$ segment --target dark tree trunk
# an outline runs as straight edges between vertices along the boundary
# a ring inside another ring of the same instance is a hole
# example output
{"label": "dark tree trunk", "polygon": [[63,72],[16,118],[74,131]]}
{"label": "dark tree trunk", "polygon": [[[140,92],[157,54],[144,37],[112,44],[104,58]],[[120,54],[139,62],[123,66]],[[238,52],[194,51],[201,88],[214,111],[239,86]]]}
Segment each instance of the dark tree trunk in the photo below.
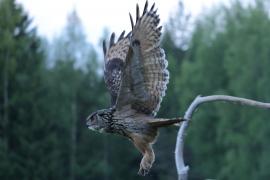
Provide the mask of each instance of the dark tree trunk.
{"label": "dark tree trunk", "polygon": [[3,80],[3,113],[3,138],[7,148],[8,148],[8,133],[9,115],[9,97],[8,90],[9,82],[8,65],[9,54],[7,51],[6,56],[4,62]]}
{"label": "dark tree trunk", "polygon": [[75,176],[76,157],[76,147],[77,143],[76,142],[77,126],[77,109],[76,104],[74,101],[71,106],[72,117],[71,124],[71,144],[70,149],[71,147],[70,160],[70,178],[71,180],[75,180],[76,177]]}

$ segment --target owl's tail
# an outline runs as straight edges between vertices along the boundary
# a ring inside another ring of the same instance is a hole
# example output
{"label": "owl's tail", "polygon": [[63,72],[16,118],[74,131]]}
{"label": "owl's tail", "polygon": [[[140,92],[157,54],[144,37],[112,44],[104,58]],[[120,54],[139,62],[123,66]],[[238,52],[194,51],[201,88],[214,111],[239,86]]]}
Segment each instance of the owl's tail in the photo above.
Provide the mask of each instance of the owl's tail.
{"label": "owl's tail", "polygon": [[165,118],[156,118],[152,120],[148,121],[148,123],[150,126],[159,128],[160,127],[164,127],[168,126],[173,125],[179,126],[180,124],[181,123],[187,119],[185,119],[180,117],[178,118],[173,118],[169,119]]}

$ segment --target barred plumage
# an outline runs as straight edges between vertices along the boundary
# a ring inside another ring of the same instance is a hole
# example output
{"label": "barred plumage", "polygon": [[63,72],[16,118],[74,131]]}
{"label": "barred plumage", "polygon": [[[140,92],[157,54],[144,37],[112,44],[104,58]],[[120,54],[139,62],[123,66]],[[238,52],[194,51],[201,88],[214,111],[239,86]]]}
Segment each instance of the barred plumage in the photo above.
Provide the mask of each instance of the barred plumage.
{"label": "barred plumage", "polygon": [[154,118],[159,109],[161,101],[165,94],[169,80],[169,73],[167,69],[168,63],[166,59],[164,50],[160,48],[161,26],[159,26],[159,17],[155,8],[155,4],[148,10],[148,2],[146,1],[142,15],[140,15],[140,10],[137,4],[136,13],[136,18],[135,25],[131,14],[130,17],[132,31],[125,36],[125,31],[120,35],[119,39],[115,42],[115,33],[111,35],[108,48],[105,40],[103,43],[103,49],[105,62],[104,71],[104,77],[106,85],[111,95],[111,108],[98,111],[88,117],[87,124],[89,128],[105,132],[118,134],[129,138],[135,146],[143,155],[138,174],[145,175],[149,171],[154,161],[155,157],[152,145],[154,143],[158,133],[158,128],[178,123],[183,120],[180,118],[166,119]]}
{"label": "barred plumage", "polygon": [[[168,62],[166,61],[164,50],[159,47],[160,46],[161,26],[158,26],[160,20],[159,17],[154,9],[154,4],[148,11],[148,3],[146,3],[141,17],[139,13],[139,8],[137,5],[136,14],[136,22],[135,26],[134,23],[131,15],[130,15],[132,30],[125,38],[124,36],[124,32],[121,34],[119,39],[115,44],[114,41],[115,36],[114,33],[111,35],[109,49],[107,53],[105,49],[105,65],[104,76],[107,87],[111,94],[112,105],[115,105],[117,97],[128,99],[128,97],[119,97],[124,95],[119,93],[121,79],[120,75],[123,70],[123,66],[122,65],[126,63],[128,52],[132,41],[137,40],[140,44],[142,73],[144,81],[142,85],[146,87],[145,93],[147,93],[149,97],[147,101],[139,102],[137,101],[131,102],[133,108],[143,113],[155,115],[158,111],[160,107],[160,104],[167,88],[167,84],[169,80],[169,74],[167,67]],[[132,82],[130,82],[130,93],[135,94],[137,93],[132,90]]]}

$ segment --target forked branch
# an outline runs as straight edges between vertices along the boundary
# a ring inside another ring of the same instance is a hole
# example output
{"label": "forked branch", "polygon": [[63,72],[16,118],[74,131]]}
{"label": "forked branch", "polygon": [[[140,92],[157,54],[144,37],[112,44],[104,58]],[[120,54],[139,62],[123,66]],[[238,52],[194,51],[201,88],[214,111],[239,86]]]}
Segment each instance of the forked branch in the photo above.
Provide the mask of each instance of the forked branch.
{"label": "forked branch", "polygon": [[260,108],[270,109],[270,103],[265,103],[248,99],[238,97],[223,95],[213,95],[211,96],[207,96],[203,97],[201,96],[197,96],[191,104],[185,113],[184,118],[187,120],[183,122],[178,132],[176,145],[175,152],[175,157],[176,165],[178,176],[178,180],[186,180],[188,176],[188,172],[189,168],[188,166],[185,166],[184,161],[183,155],[184,139],[185,133],[193,114],[199,105],[203,104],[204,103],[216,101],[223,101],[240,104],[241,105],[254,106]]}

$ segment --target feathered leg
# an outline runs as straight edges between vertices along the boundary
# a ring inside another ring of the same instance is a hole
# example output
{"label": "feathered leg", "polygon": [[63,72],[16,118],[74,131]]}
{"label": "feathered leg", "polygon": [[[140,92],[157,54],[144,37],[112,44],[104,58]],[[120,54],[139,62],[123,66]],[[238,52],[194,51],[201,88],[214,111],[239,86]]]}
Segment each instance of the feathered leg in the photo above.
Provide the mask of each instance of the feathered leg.
{"label": "feathered leg", "polygon": [[132,139],[135,146],[143,155],[143,157],[140,164],[140,168],[138,172],[138,174],[143,176],[147,174],[151,168],[153,163],[155,159],[155,155],[153,150],[152,147],[152,143],[154,139],[154,138],[145,137],[141,135],[137,134],[135,135],[133,135]]}

